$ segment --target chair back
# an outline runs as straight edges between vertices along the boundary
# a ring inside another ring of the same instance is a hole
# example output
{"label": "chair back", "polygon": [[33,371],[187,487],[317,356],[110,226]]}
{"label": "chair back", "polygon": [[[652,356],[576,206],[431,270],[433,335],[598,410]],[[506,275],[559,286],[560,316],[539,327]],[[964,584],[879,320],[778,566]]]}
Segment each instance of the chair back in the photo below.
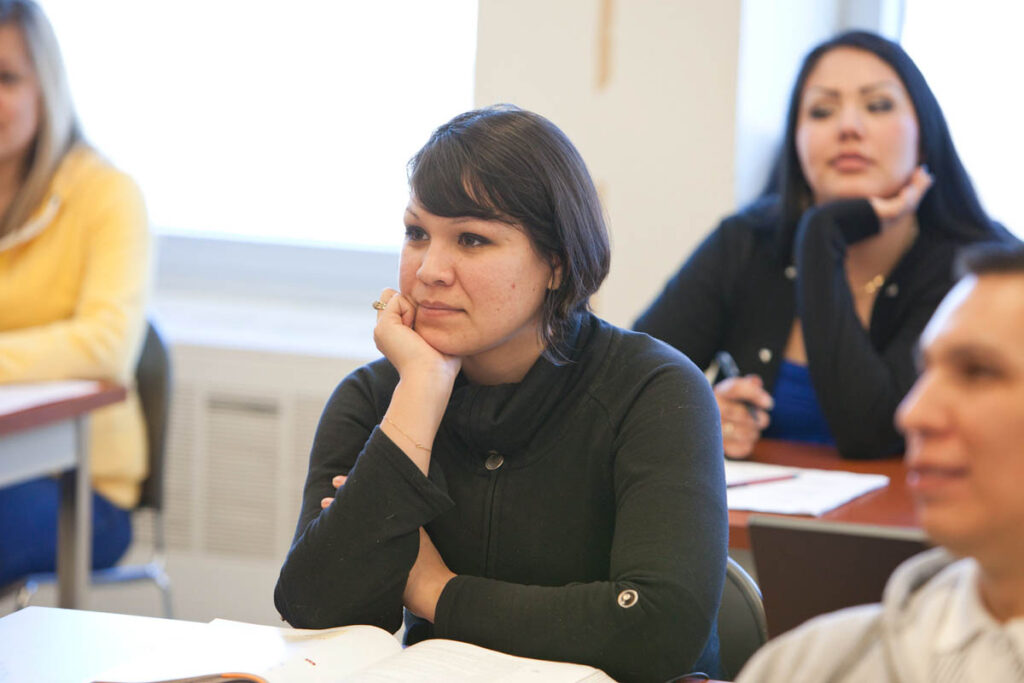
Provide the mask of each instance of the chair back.
{"label": "chair back", "polygon": [[775,637],[818,615],[855,605],[879,602],[890,574],[903,561],[929,547],[923,532],[919,529],[847,523],[797,517],[754,515],[749,518],[749,531],[755,566],[765,597],[764,603],[770,635]]}
{"label": "chair back", "polygon": [[136,370],[136,385],[146,426],[148,454],[148,474],[142,485],[138,508],[145,507],[160,511],[164,504],[164,465],[171,387],[171,376],[170,357],[167,348],[154,324],[149,321],[145,339]]}
{"label": "chair back", "polygon": [[723,677],[728,680],[734,679],[752,654],[767,641],[768,633],[761,593],[756,582],[733,558],[728,557],[722,598],[718,616],[718,630],[721,663],[723,670]]}

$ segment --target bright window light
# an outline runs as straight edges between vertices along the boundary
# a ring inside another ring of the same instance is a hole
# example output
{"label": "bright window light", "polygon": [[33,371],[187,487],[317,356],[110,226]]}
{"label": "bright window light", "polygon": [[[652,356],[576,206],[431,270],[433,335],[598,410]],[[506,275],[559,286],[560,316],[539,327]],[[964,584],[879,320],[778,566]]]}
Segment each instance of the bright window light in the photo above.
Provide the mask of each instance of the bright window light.
{"label": "bright window light", "polygon": [[943,108],[957,148],[988,213],[1018,235],[1024,238],[1024,205],[1020,200],[1019,160],[1024,158],[1024,139],[1018,134],[1021,113],[1024,109],[1024,95],[1018,83],[1021,60],[1020,27],[1024,17],[1024,4],[1002,0],[976,0],[968,4],[958,0],[907,0],[902,44],[924,73]]}
{"label": "bright window light", "polygon": [[76,105],[88,139],[142,185],[154,227],[164,233],[385,249],[398,248],[403,232],[401,217],[407,198],[406,163],[438,124],[472,107],[477,15],[476,0],[387,0],[291,0],[287,2],[216,0],[42,0],[62,46]]}

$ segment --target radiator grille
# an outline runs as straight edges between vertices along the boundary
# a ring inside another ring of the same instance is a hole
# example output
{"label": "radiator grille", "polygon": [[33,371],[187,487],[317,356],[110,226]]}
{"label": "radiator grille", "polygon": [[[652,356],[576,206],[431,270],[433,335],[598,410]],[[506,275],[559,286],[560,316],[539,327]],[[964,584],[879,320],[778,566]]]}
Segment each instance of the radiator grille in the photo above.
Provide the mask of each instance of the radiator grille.
{"label": "radiator grille", "polygon": [[[187,346],[173,348],[175,386],[173,393],[167,445],[165,526],[169,550],[204,555],[281,561],[295,529],[308,462],[308,456],[321,411],[338,381],[360,363],[353,360]],[[149,540],[148,524],[137,524],[138,540]]]}
{"label": "radiator grille", "polygon": [[204,500],[205,516],[203,522],[205,551],[215,553],[245,555],[257,557],[272,557],[275,551],[277,523],[275,512],[275,486],[281,424],[280,408],[274,397],[219,394],[209,395],[206,404],[206,464]]}

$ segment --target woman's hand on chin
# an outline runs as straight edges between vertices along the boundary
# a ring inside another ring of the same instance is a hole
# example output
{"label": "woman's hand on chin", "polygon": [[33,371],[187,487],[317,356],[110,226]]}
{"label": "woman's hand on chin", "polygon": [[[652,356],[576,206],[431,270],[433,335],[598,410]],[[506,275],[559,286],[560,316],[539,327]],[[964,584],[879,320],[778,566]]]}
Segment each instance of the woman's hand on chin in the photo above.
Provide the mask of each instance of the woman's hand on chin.
{"label": "woman's hand on chin", "polygon": [[924,165],[920,165],[914,170],[906,184],[894,195],[890,197],[869,197],[868,200],[884,228],[915,212],[924,196],[933,183],[933,178]]}
{"label": "woman's hand on chin", "polygon": [[377,321],[374,331],[374,342],[377,347],[399,372],[400,377],[404,378],[414,375],[430,376],[453,381],[461,366],[461,357],[445,355],[432,347],[413,328],[416,315],[416,308],[409,299],[394,289],[385,288],[378,299],[385,304],[384,308],[377,311]]}

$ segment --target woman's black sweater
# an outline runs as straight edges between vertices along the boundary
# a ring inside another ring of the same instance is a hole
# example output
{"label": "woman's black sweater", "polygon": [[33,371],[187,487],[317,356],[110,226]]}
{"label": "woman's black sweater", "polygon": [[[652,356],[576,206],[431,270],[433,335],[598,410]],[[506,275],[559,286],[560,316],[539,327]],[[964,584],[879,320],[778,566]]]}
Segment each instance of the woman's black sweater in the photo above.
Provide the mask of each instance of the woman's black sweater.
{"label": "woman's black sweater", "polygon": [[[596,665],[620,680],[662,681],[694,669],[717,673],[716,615],[722,589],[727,542],[727,515],[717,406],[703,374],[677,351],[646,336],[622,330],[585,315],[574,335],[571,362],[557,366],[541,357],[520,384],[476,387],[459,378],[434,443],[428,478],[378,427],[399,377],[386,359],[359,368],[341,383],[324,410],[314,443],[297,532],[274,593],[277,609],[294,626],[318,628],[368,622],[395,631],[402,617],[402,591],[418,550],[417,529],[424,526],[450,569],[457,574],[441,594],[433,625],[414,617],[407,625],[407,643],[431,636],[456,639],[523,656]],[[350,475],[328,510],[321,510],[320,499],[335,494],[330,481],[337,473]]]}
{"label": "woman's black sweater", "polygon": [[881,224],[867,199],[840,200],[805,212],[796,233],[793,263],[777,257],[778,200],[770,197],[723,221],[687,260],[650,307],[637,320],[634,327],[676,347],[702,368],[708,367],[719,349],[731,352],[741,372],[759,374],[771,393],[795,317],[800,319],[810,374],[816,395],[841,455],[852,459],[884,458],[903,452],[903,442],[893,424],[895,409],[917,378],[913,352],[919,336],[937,306],[953,284],[952,266],[957,249],[967,244],[923,229],[879,289],[866,331],[857,316],[845,272],[846,246],[878,233]]}

